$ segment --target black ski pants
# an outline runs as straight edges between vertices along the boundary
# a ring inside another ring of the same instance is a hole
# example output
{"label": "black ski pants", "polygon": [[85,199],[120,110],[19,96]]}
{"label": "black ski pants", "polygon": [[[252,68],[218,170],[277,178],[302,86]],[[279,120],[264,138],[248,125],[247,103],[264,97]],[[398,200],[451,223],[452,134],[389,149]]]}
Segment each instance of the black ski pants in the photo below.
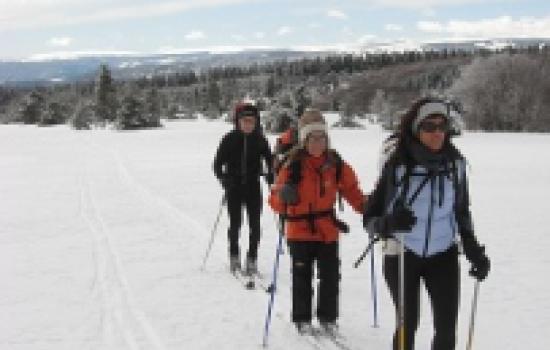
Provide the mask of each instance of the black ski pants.
{"label": "black ski pants", "polygon": [[254,183],[240,186],[233,187],[227,191],[227,199],[228,213],[230,222],[228,231],[229,247],[229,254],[232,256],[239,256],[240,251],[239,244],[240,229],[242,224],[243,211],[243,207],[246,207],[249,229],[249,246],[248,255],[251,259],[256,260],[260,238],[260,219],[263,202],[260,181]]}
{"label": "black ski pants", "polygon": [[[405,273],[404,277],[405,285],[405,350],[414,350],[414,341],[419,319],[420,285],[421,279],[424,283],[432,306],[434,332],[434,338],[432,344],[432,350],[454,350],[456,343],[456,332],[459,303],[460,276],[457,246],[453,246],[446,251],[430,257],[422,258],[409,251],[405,252]],[[398,311],[399,293],[398,255],[388,255],[384,257],[383,273],[396,309],[396,315]],[[396,328],[393,339],[393,349],[398,350],[398,333]]]}
{"label": "black ski pants", "polygon": [[339,247],[338,242],[324,243],[326,242],[302,241],[288,241],[292,263],[292,322],[309,322],[312,318],[312,306],[313,290],[312,286],[314,261],[317,263],[317,277],[319,281],[317,292],[317,318],[322,322],[331,322],[336,321],[338,314],[339,292],[340,272]]}

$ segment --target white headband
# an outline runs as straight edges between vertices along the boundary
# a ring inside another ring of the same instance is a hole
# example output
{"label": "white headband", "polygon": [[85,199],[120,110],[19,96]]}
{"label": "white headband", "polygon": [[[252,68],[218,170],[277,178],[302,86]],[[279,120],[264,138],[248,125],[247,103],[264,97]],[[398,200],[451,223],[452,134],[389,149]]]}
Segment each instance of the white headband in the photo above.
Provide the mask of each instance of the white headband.
{"label": "white headband", "polygon": [[413,133],[418,133],[418,127],[421,122],[428,117],[432,115],[441,115],[448,119],[448,109],[446,104],[439,102],[430,102],[422,105],[418,110],[417,116],[413,122],[412,129]]}
{"label": "white headband", "polygon": [[302,144],[304,143],[307,137],[311,132],[316,131],[321,131],[325,133],[328,137],[328,129],[325,123],[314,123],[312,124],[308,124],[299,129],[299,139]]}

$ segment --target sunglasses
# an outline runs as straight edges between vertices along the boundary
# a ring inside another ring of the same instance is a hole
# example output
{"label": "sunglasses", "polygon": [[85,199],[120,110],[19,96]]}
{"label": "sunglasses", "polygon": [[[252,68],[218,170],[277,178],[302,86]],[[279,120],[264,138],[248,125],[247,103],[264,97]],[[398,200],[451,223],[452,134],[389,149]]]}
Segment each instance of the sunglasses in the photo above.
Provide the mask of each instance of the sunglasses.
{"label": "sunglasses", "polygon": [[419,130],[424,131],[422,132],[432,133],[438,131],[445,133],[449,131],[449,126],[447,122],[440,123],[436,123],[427,121],[424,121],[419,124]]}

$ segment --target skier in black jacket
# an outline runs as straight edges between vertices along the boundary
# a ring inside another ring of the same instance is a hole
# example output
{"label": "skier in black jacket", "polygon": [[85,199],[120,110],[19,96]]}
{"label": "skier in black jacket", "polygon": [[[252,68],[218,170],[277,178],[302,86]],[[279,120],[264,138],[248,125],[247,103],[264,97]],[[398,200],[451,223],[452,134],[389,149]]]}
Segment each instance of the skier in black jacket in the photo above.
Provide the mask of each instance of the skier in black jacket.
{"label": "skier in black jacket", "polygon": [[[249,228],[249,247],[244,268],[247,274],[257,273],[257,256],[260,237],[260,218],[263,200],[260,183],[260,176],[265,175],[266,182],[270,185],[273,183],[272,156],[268,142],[261,130],[258,108],[249,103],[238,103],[235,109],[235,128],[229,132],[222,138],[215,157],[213,166],[215,175],[218,179],[226,192],[230,225],[228,230],[230,265],[230,271],[235,272],[241,268],[239,243],[239,235],[242,219],[242,207],[246,206]],[[267,173],[263,172],[262,157],[266,163]]]}

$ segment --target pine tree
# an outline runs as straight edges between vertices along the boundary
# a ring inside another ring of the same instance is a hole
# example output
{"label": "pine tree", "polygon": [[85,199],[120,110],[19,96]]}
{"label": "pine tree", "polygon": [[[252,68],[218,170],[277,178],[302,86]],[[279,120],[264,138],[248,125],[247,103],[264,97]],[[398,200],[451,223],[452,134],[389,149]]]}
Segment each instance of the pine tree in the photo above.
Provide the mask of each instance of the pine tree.
{"label": "pine tree", "polygon": [[116,95],[116,91],[110,70],[108,69],[107,65],[103,64],[100,67],[100,71],[96,87],[96,113],[100,122],[113,121],[116,116],[117,104]]}
{"label": "pine tree", "polygon": [[148,122],[144,114],[144,108],[142,102],[137,98],[133,95],[128,95],[122,100],[121,107],[117,115],[116,122],[116,126],[118,129],[125,130],[136,129],[147,126]]}
{"label": "pine tree", "polygon": [[39,122],[42,118],[44,103],[45,103],[43,95],[37,91],[33,91],[24,100],[19,112],[19,118],[23,123],[28,124],[35,124]]}
{"label": "pine tree", "polygon": [[311,98],[308,96],[304,85],[300,85],[294,93],[294,107],[295,115],[299,117],[307,107],[311,105]]}
{"label": "pine tree", "polygon": [[377,89],[375,95],[371,100],[370,109],[371,113],[374,113],[378,115],[378,120],[382,122],[385,127],[391,130],[394,129],[398,121],[394,117],[392,110],[391,101],[386,95],[385,91],[381,89]]}
{"label": "pine tree", "polygon": [[146,97],[145,106],[145,117],[147,121],[147,127],[160,127],[160,97],[157,88],[152,88],[148,93]]}
{"label": "pine tree", "polygon": [[273,76],[271,75],[270,75],[266,83],[266,96],[270,98],[274,97],[275,93],[275,80]]}
{"label": "pine tree", "polygon": [[95,115],[93,103],[89,101],[85,101],[79,103],[75,110],[73,115],[69,121],[72,127],[78,130],[86,130],[90,129],[95,119]]}
{"label": "pine tree", "polygon": [[219,113],[220,107],[221,94],[220,89],[216,81],[212,80],[210,80],[208,84],[207,91],[207,105],[208,110],[215,111],[217,110]]}
{"label": "pine tree", "polygon": [[42,113],[39,123],[39,125],[49,125],[62,124],[66,122],[67,118],[67,107],[58,102],[50,102],[47,107],[44,113]]}

